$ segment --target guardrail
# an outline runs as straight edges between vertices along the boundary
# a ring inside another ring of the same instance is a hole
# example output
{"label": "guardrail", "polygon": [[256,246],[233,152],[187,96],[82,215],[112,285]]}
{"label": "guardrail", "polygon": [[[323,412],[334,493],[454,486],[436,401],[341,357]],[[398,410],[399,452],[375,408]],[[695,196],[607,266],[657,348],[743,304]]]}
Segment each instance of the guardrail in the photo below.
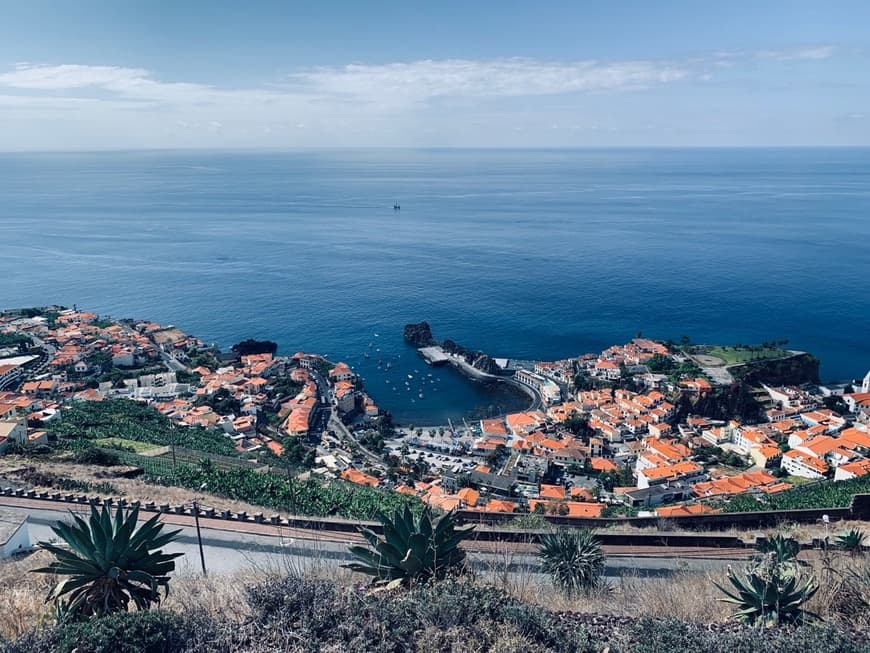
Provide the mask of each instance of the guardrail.
{"label": "guardrail", "polygon": [[[805,519],[820,522],[822,514],[827,514],[831,520],[850,519],[870,520],[870,494],[855,495],[851,508],[821,509],[756,513],[731,513],[727,515],[705,515],[661,520],[653,518],[591,519],[560,517],[549,517],[548,521],[556,525],[597,528],[597,535],[604,545],[727,548],[745,548],[755,546],[755,541],[748,543],[736,536],[707,533],[675,532],[671,530],[646,533],[607,532],[607,526],[659,527],[664,523],[679,527],[703,527],[703,519],[709,517],[732,517],[738,515],[756,519],[773,518],[764,522],[769,526]],[[316,531],[357,533],[362,526],[379,533],[383,531],[379,523],[322,517],[266,515],[262,511],[251,514],[210,507],[199,507],[199,517],[205,519],[263,524]],[[15,497],[46,501],[47,504],[104,505],[138,506],[142,511],[193,516],[193,505],[132,501],[122,498],[108,498],[69,493],[41,491],[30,489],[6,487],[0,489],[0,496]],[[473,513],[476,519],[466,519],[465,523],[478,523],[472,539],[479,541],[533,543],[539,540],[540,531],[492,527],[518,515],[490,513]],[[728,525],[748,525],[732,519]],[[458,511],[460,517],[471,511]]]}

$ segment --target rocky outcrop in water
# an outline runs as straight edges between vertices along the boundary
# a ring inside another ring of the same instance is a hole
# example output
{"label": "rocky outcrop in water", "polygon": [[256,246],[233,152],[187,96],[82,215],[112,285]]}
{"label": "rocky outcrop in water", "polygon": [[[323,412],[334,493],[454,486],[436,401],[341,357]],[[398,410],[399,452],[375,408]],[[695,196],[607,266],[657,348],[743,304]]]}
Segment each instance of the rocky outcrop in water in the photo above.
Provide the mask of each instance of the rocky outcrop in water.
{"label": "rocky outcrop in water", "polygon": [[423,347],[434,346],[438,344],[433,337],[430,326],[426,321],[414,324],[406,324],[403,333],[404,339],[412,345],[416,347]]}

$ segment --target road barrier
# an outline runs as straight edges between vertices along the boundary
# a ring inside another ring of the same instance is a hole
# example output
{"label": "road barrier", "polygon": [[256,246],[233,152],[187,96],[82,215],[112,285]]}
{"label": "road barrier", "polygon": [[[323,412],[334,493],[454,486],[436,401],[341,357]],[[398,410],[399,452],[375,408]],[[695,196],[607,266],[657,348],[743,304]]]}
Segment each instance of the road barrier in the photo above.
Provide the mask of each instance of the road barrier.
{"label": "road barrier", "polygon": [[[686,532],[712,530],[718,527],[773,527],[787,523],[820,523],[824,514],[833,522],[846,519],[870,521],[870,493],[854,496],[851,507],[842,508],[736,513],[670,518],[641,518],[597,519],[541,516],[555,526],[590,528],[596,529],[596,535],[605,545],[724,548],[745,548],[755,546],[755,541],[747,543],[738,537],[707,532]],[[266,519],[262,512],[251,516],[244,511],[238,512],[203,507],[198,510],[201,519],[221,521],[249,522],[316,531],[355,533],[363,526],[381,534],[382,530],[380,523],[333,518],[297,516],[283,517],[276,514]],[[193,516],[193,506],[188,504],[159,504],[116,498],[41,492],[37,493],[31,489],[7,487],[0,489],[0,496],[34,499],[47,503],[76,503],[97,506],[128,505],[144,511]],[[520,515],[458,511],[457,516],[465,523],[478,525],[471,538],[479,541],[529,543],[538,541],[542,531],[510,528],[510,521]],[[657,532],[608,532],[608,527],[660,528]]]}

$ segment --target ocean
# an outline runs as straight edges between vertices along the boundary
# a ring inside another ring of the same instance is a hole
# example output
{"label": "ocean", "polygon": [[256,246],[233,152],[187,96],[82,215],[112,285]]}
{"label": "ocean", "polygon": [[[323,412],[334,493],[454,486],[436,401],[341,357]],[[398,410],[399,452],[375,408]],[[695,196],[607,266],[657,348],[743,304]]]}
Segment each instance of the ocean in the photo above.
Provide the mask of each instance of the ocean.
{"label": "ocean", "polygon": [[819,355],[824,380],[861,377],[870,366],[867,326],[870,321],[870,149],[605,149],[601,150],[373,150],[270,152],[149,152],[0,155],[0,307],[59,303],[120,317],[148,318],[173,325],[225,348],[247,337],[276,340],[282,353],[313,351],[352,363],[379,404],[403,423],[436,424],[482,410],[514,409],[523,402],[511,396],[495,396],[449,369],[429,369],[402,340],[403,324],[427,319],[436,335],[500,357],[547,360],[594,352],[637,335],[676,340],[685,334],[698,343],[753,343],[787,337],[789,346]]}

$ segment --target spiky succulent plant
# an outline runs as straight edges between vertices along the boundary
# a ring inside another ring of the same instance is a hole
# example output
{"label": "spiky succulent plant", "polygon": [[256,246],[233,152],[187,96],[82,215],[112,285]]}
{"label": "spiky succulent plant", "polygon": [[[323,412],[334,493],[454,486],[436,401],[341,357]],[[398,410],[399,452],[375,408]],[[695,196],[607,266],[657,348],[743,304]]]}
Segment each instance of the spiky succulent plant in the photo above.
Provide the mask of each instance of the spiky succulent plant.
{"label": "spiky succulent plant", "polygon": [[866,536],[863,532],[857,529],[851,529],[836,538],[835,543],[837,547],[854,555],[862,552]]}
{"label": "spiky succulent plant", "polygon": [[756,546],[757,551],[764,555],[772,554],[777,562],[782,563],[796,563],[796,559],[800,551],[800,545],[798,541],[780,534],[777,534],[772,537],[761,541]]}
{"label": "spiky succulent plant", "polygon": [[570,596],[593,589],[598,586],[605,566],[605,557],[599,541],[591,530],[562,530],[542,536],[539,554],[542,568],[551,578],[556,586]]}
{"label": "spiky succulent plant", "polygon": [[355,571],[372,576],[375,584],[390,586],[408,585],[412,582],[443,578],[448,571],[461,565],[466,555],[459,545],[473,530],[473,526],[457,529],[455,516],[452,512],[433,520],[431,512],[428,507],[416,518],[406,506],[391,516],[381,513],[377,516],[383,527],[383,537],[366,528],[360,530],[371,547],[357,545],[349,547],[349,551],[360,562],[353,562],[343,566]]}
{"label": "spiky succulent plant", "polygon": [[803,608],[819,588],[812,577],[802,581],[798,575],[791,573],[780,574],[780,564],[773,560],[772,555],[769,564],[762,564],[741,574],[729,569],[728,578],[731,588],[715,585],[727,596],[722,601],[734,604],[739,608],[733,615],[736,620],[754,626],[762,626],[766,627],[801,623],[814,615]]}
{"label": "spiky succulent plant", "polygon": [[177,538],[178,530],[162,534],[163,525],[156,515],[136,529],[139,511],[137,506],[125,515],[120,505],[112,518],[110,507],[104,506],[100,512],[93,505],[88,521],[72,513],[73,523],[58,522],[51,529],[69,548],[46,542],[38,542],[39,547],[54,554],[56,559],[46,567],[33,570],[38,573],[58,574],[67,577],[56,585],[45,601],[55,601],[62,619],[74,621],[129,610],[131,605],[139,610],[146,610],[161,601],[160,588],[168,592],[169,575],[175,568],[174,560],[183,553],[164,553],[160,548]]}

